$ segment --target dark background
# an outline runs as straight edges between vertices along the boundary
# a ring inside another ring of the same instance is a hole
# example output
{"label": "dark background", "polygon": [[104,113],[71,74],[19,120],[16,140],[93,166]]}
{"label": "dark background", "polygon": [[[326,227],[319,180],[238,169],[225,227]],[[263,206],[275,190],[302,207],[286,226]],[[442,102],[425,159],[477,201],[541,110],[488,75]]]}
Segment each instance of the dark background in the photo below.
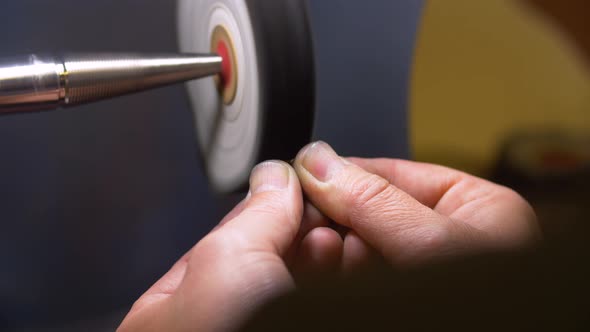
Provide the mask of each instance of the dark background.
{"label": "dark background", "polygon": [[[215,196],[209,190],[198,160],[191,111],[182,85],[58,112],[0,116],[0,329],[36,326],[72,326],[76,322],[87,329],[89,320],[104,328],[115,323],[136,298],[172,265],[174,261],[214,225],[236,198]],[[340,0],[336,1],[310,1],[313,35],[316,44],[318,97],[315,137],[332,143],[339,152],[350,155],[408,157],[406,96],[416,29],[422,2],[414,0],[375,0],[369,1]],[[175,1],[111,0],[96,1],[66,0],[4,0],[0,5],[0,56],[39,52],[46,53],[108,51],[160,52],[176,51]]]}

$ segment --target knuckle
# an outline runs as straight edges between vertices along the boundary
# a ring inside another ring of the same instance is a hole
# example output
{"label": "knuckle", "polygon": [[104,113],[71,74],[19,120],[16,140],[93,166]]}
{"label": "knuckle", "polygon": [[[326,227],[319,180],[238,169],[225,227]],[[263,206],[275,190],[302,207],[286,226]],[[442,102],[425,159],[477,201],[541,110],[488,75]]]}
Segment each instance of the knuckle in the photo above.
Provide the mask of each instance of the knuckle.
{"label": "knuckle", "polygon": [[517,206],[517,207],[526,218],[535,222],[537,218],[535,213],[532,207],[528,201],[517,192],[511,189],[508,189],[508,199],[514,201]]}
{"label": "knuckle", "polygon": [[536,214],[534,210],[527,200],[514,190],[507,188],[506,189],[502,196],[503,201],[508,203],[508,209],[513,215],[513,227],[512,235],[515,246],[529,246],[542,238],[541,232]]}
{"label": "knuckle", "polygon": [[368,173],[348,180],[346,189],[344,192],[343,207],[346,212],[346,217],[352,227],[363,227],[364,223],[383,221],[389,217],[399,212],[398,200],[396,198],[397,193],[393,186],[385,179],[379,176]]}
{"label": "knuckle", "polygon": [[377,207],[381,206],[394,196],[394,192],[393,188],[388,181],[381,177],[373,174],[367,174],[352,182],[349,192],[348,203],[355,211],[363,211],[369,209],[374,209]]}

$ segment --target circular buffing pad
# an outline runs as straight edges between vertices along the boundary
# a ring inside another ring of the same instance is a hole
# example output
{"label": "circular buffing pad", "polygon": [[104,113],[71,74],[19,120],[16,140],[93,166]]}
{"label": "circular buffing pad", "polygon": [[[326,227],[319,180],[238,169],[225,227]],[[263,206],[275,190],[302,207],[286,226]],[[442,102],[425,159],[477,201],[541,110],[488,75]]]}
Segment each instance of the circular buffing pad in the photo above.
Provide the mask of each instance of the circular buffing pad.
{"label": "circular buffing pad", "polygon": [[314,114],[314,66],[312,45],[305,0],[179,0],[179,39],[182,52],[191,53],[215,52],[223,58],[222,71],[217,77],[198,80],[186,83],[195,119],[197,136],[210,183],[217,192],[231,192],[246,188],[251,169],[259,162],[269,159],[290,160],[311,138]]}

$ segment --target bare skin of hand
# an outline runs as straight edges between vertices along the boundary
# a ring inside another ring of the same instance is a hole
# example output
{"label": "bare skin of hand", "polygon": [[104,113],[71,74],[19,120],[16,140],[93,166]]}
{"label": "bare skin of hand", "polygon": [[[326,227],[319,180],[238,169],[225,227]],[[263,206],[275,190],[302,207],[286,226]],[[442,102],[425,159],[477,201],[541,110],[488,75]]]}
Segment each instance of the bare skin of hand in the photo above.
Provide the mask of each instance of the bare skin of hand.
{"label": "bare skin of hand", "polygon": [[219,224],[216,228],[187,253],[158,281],[138,299],[117,331],[234,331],[253,312],[269,300],[296,287],[292,270],[300,275],[309,271],[335,271],[339,269],[342,244],[340,236],[327,227],[324,216],[309,204],[304,207],[300,185],[293,168],[284,162],[270,161],[258,165],[252,172],[250,180],[250,191],[245,199],[234,208]]}
{"label": "bare skin of hand", "polygon": [[[399,160],[341,158],[326,143],[310,144],[299,153],[293,167],[281,162],[266,162],[254,168],[250,181],[250,194],[227,215],[213,231],[198,243],[137,301],[121,325],[118,331],[228,331],[236,329],[257,309],[273,298],[295,288],[295,278],[302,273],[353,271],[379,256],[396,266],[411,266],[439,259],[493,250],[510,250],[528,246],[539,238],[536,218],[528,203],[512,190],[457,171],[438,166]],[[344,235],[329,224],[336,223],[348,230]],[[303,202],[303,191],[309,201]]]}
{"label": "bare skin of hand", "polygon": [[370,258],[374,250],[392,264],[399,267],[412,266],[439,259],[488,251],[517,249],[529,246],[541,237],[535,214],[529,204],[513,190],[458,171],[440,166],[395,159],[375,159],[341,158],[327,143],[319,142],[305,147],[296,158],[294,166],[307,199],[328,218],[352,230],[344,238],[343,253],[339,253],[344,270],[351,269]]}
{"label": "bare skin of hand", "polygon": [[296,174],[288,164],[280,162],[268,162],[255,167],[250,180],[250,195],[225,217],[217,227],[194,247],[136,302],[120,327],[118,331],[224,331],[236,329],[244,319],[266,301],[292,289],[294,282],[285,260],[300,228],[303,210],[302,194]]}

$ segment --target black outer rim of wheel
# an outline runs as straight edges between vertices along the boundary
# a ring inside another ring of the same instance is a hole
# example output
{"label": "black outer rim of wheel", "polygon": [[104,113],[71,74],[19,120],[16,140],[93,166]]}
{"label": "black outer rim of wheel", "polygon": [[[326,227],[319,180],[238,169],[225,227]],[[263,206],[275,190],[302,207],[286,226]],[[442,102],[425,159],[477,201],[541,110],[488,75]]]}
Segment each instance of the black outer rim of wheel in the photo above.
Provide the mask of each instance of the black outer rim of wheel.
{"label": "black outer rim of wheel", "polygon": [[315,110],[315,69],[312,37],[306,2],[302,0],[246,0],[254,33],[260,81],[260,103],[261,107],[259,132],[257,136],[260,142],[256,162],[272,159],[277,160],[292,160],[299,150],[311,141]]}

